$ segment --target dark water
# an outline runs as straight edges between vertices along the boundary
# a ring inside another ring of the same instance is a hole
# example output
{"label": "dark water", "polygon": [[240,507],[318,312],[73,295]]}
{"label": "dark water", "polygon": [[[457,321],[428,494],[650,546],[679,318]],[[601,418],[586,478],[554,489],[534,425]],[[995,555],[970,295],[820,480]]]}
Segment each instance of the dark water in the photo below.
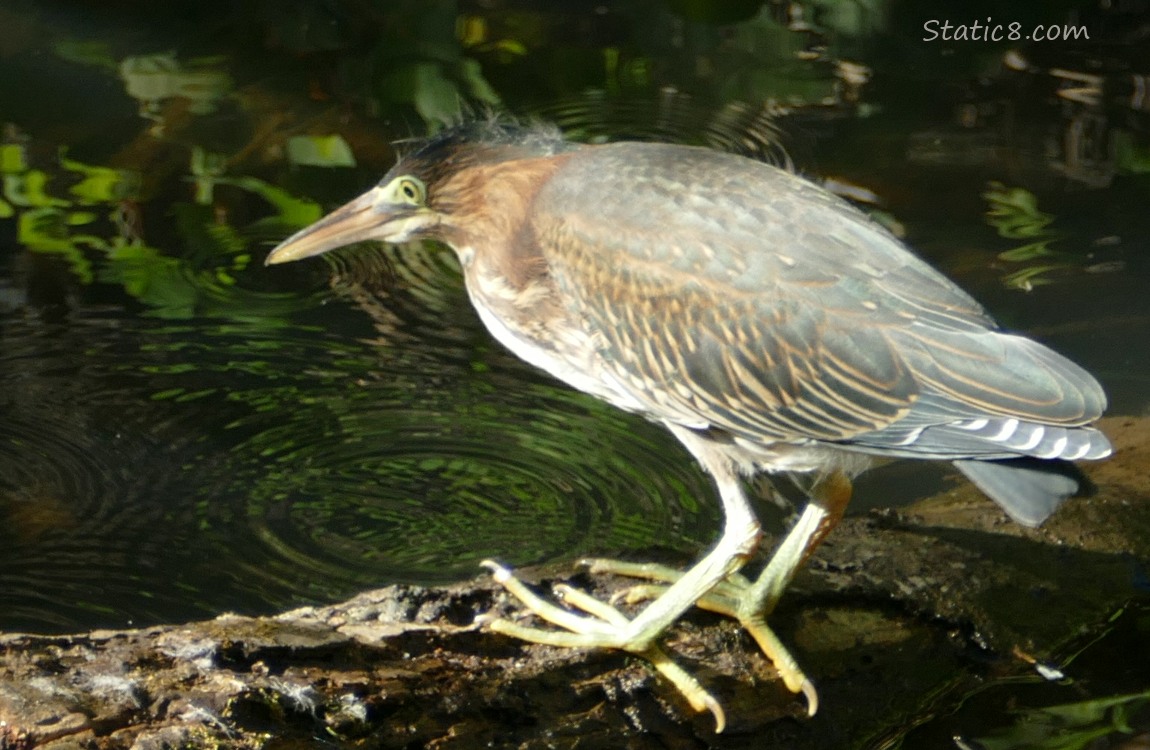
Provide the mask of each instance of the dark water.
{"label": "dark water", "polygon": [[[393,163],[392,140],[426,132],[465,102],[556,122],[579,141],[638,138],[701,143],[792,166],[861,200],[979,298],[1008,326],[1031,332],[1100,376],[1118,414],[1145,415],[1149,366],[1150,108],[1145,95],[1148,18],[1137,5],[1049,9],[1039,22],[1090,24],[1091,43],[926,45],[918,32],[928,13],[891,5],[765,7],[757,16],[721,3],[738,21],[724,27],[654,2],[573,6],[397,4],[387,9],[302,1],[278,12],[271,4],[84,5],[12,2],[0,7],[0,177],[0,630],[62,631],[181,620],[229,610],[265,612],[392,582],[444,582],[474,575],[479,559],[496,556],[516,565],[643,549],[693,553],[715,536],[721,519],[709,483],[667,434],[536,374],[491,340],[468,305],[454,261],[444,248],[360,249],[285,268],[264,269],[261,259],[276,240],[368,185]],[[933,468],[895,466],[865,480],[855,511],[929,494],[949,480]],[[293,136],[341,136],[356,165],[338,167],[340,146]],[[979,7],[954,5],[953,18],[982,17]]]}
{"label": "dark water", "polygon": [[335,597],[391,580],[446,581],[473,575],[479,560],[493,554],[525,564],[604,549],[620,550],[657,539],[671,548],[691,549],[691,530],[715,527],[715,509],[693,500],[707,485],[668,445],[661,433],[539,378],[488,341],[466,305],[452,265],[442,251],[390,269],[424,293],[398,293],[381,312],[390,318],[373,326],[352,300],[300,298],[291,323],[275,329],[244,319],[164,321],[81,304],[57,321],[15,313],[3,324],[5,417],[1,431],[6,542],[2,570],[6,628],[61,629],[179,619],[229,609],[251,611]]}

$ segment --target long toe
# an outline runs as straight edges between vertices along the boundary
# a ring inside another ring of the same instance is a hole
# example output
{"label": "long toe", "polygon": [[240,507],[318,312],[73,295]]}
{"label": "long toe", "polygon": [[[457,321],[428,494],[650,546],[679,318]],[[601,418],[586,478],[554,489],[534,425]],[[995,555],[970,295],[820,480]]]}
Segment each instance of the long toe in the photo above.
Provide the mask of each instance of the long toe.
{"label": "long toe", "polygon": [[715,719],[717,732],[722,732],[726,722],[725,713],[720,703],[698,680],[670,658],[661,646],[646,636],[636,642],[632,620],[609,603],[602,602],[586,593],[565,585],[556,586],[556,591],[567,603],[586,614],[579,614],[550,602],[536,594],[505,567],[489,559],[481,564],[491,571],[495,580],[535,615],[565,630],[551,630],[527,626],[504,618],[480,618],[479,623],[491,631],[530,642],[569,648],[610,648],[623,650],[645,659],[680,692],[689,705],[696,711],[709,711]]}

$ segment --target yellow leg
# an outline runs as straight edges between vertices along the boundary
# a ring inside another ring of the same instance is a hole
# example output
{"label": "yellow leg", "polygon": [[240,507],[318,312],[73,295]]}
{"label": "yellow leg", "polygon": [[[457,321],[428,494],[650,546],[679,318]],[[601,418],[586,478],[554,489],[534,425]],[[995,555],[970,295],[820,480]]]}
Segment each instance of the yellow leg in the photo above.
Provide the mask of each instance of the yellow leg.
{"label": "yellow leg", "polygon": [[[767,624],[766,619],[774,609],[785,588],[817,547],[841,519],[851,495],[851,482],[844,474],[835,473],[817,482],[810,492],[810,502],[769,561],[766,567],[754,582],[737,573],[730,575],[697,601],[695,606],[737,619],[756,641],[765,655],[779,671],[781,679],[792,692],[802,692],[808,703],[808,713],[813,716],[818,708],[818,696],[813,684],[805,675],[798,663]],[[655,581],[659,584],[673,583],[681,574],[673,568],[654,564],[640,564],[609,560],[583,560],[591,573],[611,573]],[[629,604],[661,595],[666,585],[638,585],[622,593]]]}
{"label": "yellow leg", "polygon": [[677,619],[715,586],[737,572],[756,547],[760,536],[759,525],[744,495],[739,480],[727,466],[711,467],[723,501],[726,519],[723,534],[716,546],[695,566],[681,574],[631,620],[609,605],[579,594],[572,600],[570,588],[566,592],[568,599],[582,614],[563,608],[540,597],[519,581],[505,568],[489,561],[483,564],[493,572],[495,579],[528,609],[542,619],[563,629],[558,631],[530,627],[499,618],[482,620],[492,630],[529,641],[563,647],[620,649],[647,659],[681,692],[696,710],[710,710],[716,719],[717,732],[725,726],[725,719],[721,706],[698,682],[670,659],[657,644],[658,637]]}

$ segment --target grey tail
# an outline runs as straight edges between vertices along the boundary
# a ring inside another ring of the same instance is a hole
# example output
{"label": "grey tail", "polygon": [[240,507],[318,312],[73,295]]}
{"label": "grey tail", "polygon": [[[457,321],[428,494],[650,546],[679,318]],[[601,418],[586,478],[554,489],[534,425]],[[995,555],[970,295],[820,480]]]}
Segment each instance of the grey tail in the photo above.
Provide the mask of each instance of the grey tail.
{"label": "grey tail", "polygon": [[1001,506],[1012,519],[1026,527],[1037,527],[1049,517],[1066,499],[1075,494],[1086,480],[1079,470],[1068,461],[1023,457],[1001,460],[954,460],[954,465],[981,490]]}

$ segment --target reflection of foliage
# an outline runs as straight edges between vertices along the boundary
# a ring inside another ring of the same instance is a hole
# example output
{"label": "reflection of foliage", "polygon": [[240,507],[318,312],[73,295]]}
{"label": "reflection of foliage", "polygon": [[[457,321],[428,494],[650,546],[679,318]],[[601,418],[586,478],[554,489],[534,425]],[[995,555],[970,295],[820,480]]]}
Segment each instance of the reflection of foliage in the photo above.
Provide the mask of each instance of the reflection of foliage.
{"label": "reflection of foliage", "polygon": [[231,77],[224,69],[224,58],[216,57],[181,60],[173,53],[133,56],[117,61],[107,43],[64,39],[55,43],[55,53],[64,59],[114,72],[122,79],[127,94],[139,102],[139,114],[143,117],[154,122],[153,135],[161,135],[164,131],[163,103],[171,99],[180,99],[186,102],[188,113],[199,115],[214,113],[220,101],[231,92],[233,85]]}
{"label": "reflection of foliage", "polygon": [[1150,691],[1136,694],[1110,697],[1019,712],[1013,726],[994,735],[978,737],[978,746],[987,750],[1016,750],[1027,748],[1038,750],[1082,750],[1113,734],[1133,735],[1137,730],[1131,727],[1129,717],[1150,708]]}
{"label": "reflection of foliage", "polygon": [[[1073,253],[1051,249],[1051,244],[1065,240],[1065,233],[1050,228],[1056,217],[1039,210],[1037,196],[1022,188],[1008,188],[999,182],[990,182],[982,197],[988,202],[987,221],[1004,238],[1023,241],[1018,246],[998,254],[1000,260],[1024,265],[1003,275],[1003,283],[1008,287],[1028,292],[1037,286],[1049,284],[1078,273],[1099,273],[1117,271],[1125,266],[1121,259],[1099,262],[1089,253]],[[1095,247],[1105,244],[1103,240],[1096,240]]]}
{"label": "reflection of foliage", "polygon": [[344,139],[338,135],[319,136],[315,134],[291,137],[287,142],[287,160],[295,166],[342,167],[354,167],[356,163],[350,147]]}
{"label": "reflection of foliage", "polygon": [[[413,102],[418,113],[430,127],[437,128],[458,120],[463,97],[460,88],[461,82],[472,97],[487,104],[499,104],[499,98],[483,78],[478,62],[470,59],[460,59],[453,62],[433,61],[406,62],[394,67],[381,77],[378,90],[385,99],[401,102]],[[380,68],[390,68],[386,55],[379,63]]]}
{"label": "reflection of foliage", "polygon": [[[846,62],[842,56],[864,45],[883,28],[885,20],[881,4],[865,0],[830,2],[823,0],[807,0],[798,2],[762,4],[756,15],[721,31],[718,27],[699,26],[687,37],[696,57],[705,63],[705,67],[696,66],[696,75],[703,73],[707,90],[716,92],[722,102],[739,101],[751,103],[772,101],[791,106],[824,106],[832,102],[854,101],[857,89],[870,75],[865,66]],[[722,16],[726,11],[734,11],[738,3],[708,3],[685,2],[674,7],[694,6],[688,17]],[[682,59],[684,55],[655,47],[663,43],[649,38],[642,42],[655,50],[657,58]],[[714,6],[701,15],[700,5]],[[663,86],[668,82],[656,80],[656,85]],[[648,65],[657,69],[661,67],[652,62]]]}
{"label": "reflection of foliage", "polygon": [[126,292],[149,307],[154,315],[166,318],[180,319],[191,318],[200,311],[200,303],[212,287],[229,286],[235,282],[233,274],[246,266],[251,257],[246,254],[234,256],[230,265],[221,265],[209,272],[191,273],[186,263],[178,259],[164,256],[157,249],[142,245],[123,245],[108,249],[106,269],[97,276],[100,281],[121,284]]}
{"label": "reflection of foliage", "polygon": [[114,203],[121,200],[131,199],[138,191],[138,176],[129,171],[89,165],[60,156],[60,166],[82,177],[81,181],[69,187],[69,191],[80,205],[94,205],[104,203]]}
{"label": "reflection of foliage", "polygon": [[[139,184],[138,175],[128,171],[87,164],[61,156],[55,173],[30,167],[22,144],[12,143],[0,146],[0,175],[4,179],[0,213],[17,218],[17,240],[31,252],[61,256],[81,283],[115,283],[150,309],[150,315],[181,320],[197,314],[231,314],[252,318],[286,311],[290,305],[286,298],[245,292],[237,286],[237,276],[248,267],[252,240],[269,232],[283,233],[311,222],[321,216],[319,207],[253,177],[228,178],[213,174],[201,164],[213,161],[201,157],[196,182],[199,201],[174,205],[177,232],[190,252],[183,258],[173,257],[145,243],[140,234],[135,198]],[[220,184],[262,197],[275,213],[238,229],[218,216],[210,204],[213,186]]]}
{"label": "reflection of foliage", "polygon": [[[192,152],[191,179],[196,186],[195,204],[206,206],[213,204],[215,187],[221,185],[235,187],[260,197],[275,209],[275,214],[248,226],[248,230],[266,230],[281,234],[288,230],[298,229],[319,219],[323,212],[314,201],[293,196],[283,189],[254,177],[224,177],[226,160],[223,156],[209,153],[196,147]],[[337,135],[331,137],[340,140]],[[329,139],[320,137],[321,141]]]}
{"label": "reflection of foliage", "polygon": [[1023,240],[1024,244],[999,254],[1001,260],[1012,262],[1037,262],[1009,274],[1004,279],[1004,283],[1009,287],[1028,291],[1038,285],[1053,283],[1054,279],[1048,275],[1052,272],[1070,268],[1074,265],[1064,261],[1065,255],[1050,249],[1050,244],[1061,239],[1061,234],[1049,228],[1055,217],[1039,210],[1037,197],[1029,191],[1022,188],[1008,188],[999,182],[991,182],[982,196],[988,201],[987,219],[989,224],[997,230],[1000,236],[1008,239]]}
{"label": "reflection of foliage", "polygon": [[464,54],[456,29],[458,11],[454,3],[429,3],[413,0],[403,0],[388,7],[394,22],[388,28],[394,30],[376,43],[364,63],[365,83],[374,100],[395,104],[412,104],[432,131],[457,120],[464,102],[470,99],[488,106],[498,105],[501,99],[485,78],[478,62]]}
{"label": "reflection of foliage", "polygon": [[989,223],[998,230],[1000,236],[1011,239],[1026,239],[1034,241],[999,255],[1004,260],[1028,260],[1039,256],[1052,254],[1048,247],[1049,243],[1059,237],[1047,228],[1054,221],[1052,216],[1039,210],[1037,198],[1031,192],[1021,188],[1009,188],[997,182],[991,182],[983,196],[988,201],[989,209],[987,214]]}
{"label": "reflection of foliage", "polygon": [[[457,119],[465,101],[473,101],[485,106],[497,106],[501,99],[486,79],[477,60],[464,54],[461,32],[457,32],[458,10],[454,3],[428,3],[417,0],[394,0],[382,8],[352,6],[304,1],[286,13],[277,8],[264,16],[269,35],[298,52],[341,52],[341,74],[368,99],[372,109],[381,110],[396,104],[413,106],[431,131]],[[108,43],[63,38],[53,46],[61,58],[116,74],[122,81],[127,94],[138,101],[140,116],[155,122],[152,135],[166,135],[167,102],[177,100],[183,102],[181,110],[193,115],[212,114],[233,90],[233,81],[225,67],[226,57],[181,58],[171,52],[117,58]],[[366,32],[371,41],[370,49],[360,46]],[[303,144],[305,150],[316,144]]]}
{"label": "reflection of foliage", "polygon": [[720,92],[724,100],[759,101],[769,99],[791,104],[813,104],[834,99],[838,81],[829,60],[814,59],[804,54],[809,44],[807,37],[773,18],[765,11],[751,21],[739,25],[716,57],[716,76],[721,86]]}
{"label": "reflection of foliage", "polygon": [[223,58],[194,59],[186,62],[179,61],[174,54],[165,54],[127,57],[119,64],[119,72],[128,94],[140,102],[140,115],[148,119],[160,121],[161,103],[166,99],[179,97],[186,100],[191,114],[207,114],[215,111],[218,101],[231,90],[232,84],[230,76],[221,69]]}
{"label": "reflection of foliage", "polygon": [[53,195],[49,189],[52,178],[47,171],[29,166],[23,143],[8,143],[0,146],[0,175],[3,179],[3,196],[0,200],[0,215],[17,218],[17,239],[34,252],[59,255],[67,261],[80,281],[90,283],[93,279],[93,271],[83,249],[91,248],[109,251],[113,245],[96,234],[75,232],[75,227],[87,227],[100,218],[96,212],[84,209],[102,204],[114,206],[134,194],[136,182],[132,173],[101,167],[94,167],[60,156],[59,163],[63,174],[71,183],[65,195]]}
{"label": "reflection of foliage", "polygon": [[1122,129],[1116,129],[1111,132],[1110,143],[1116,167],[1122,172],[1130,174],[1143,174],[1150,173],[1150,146],[1139,142],[1130,131]]}

